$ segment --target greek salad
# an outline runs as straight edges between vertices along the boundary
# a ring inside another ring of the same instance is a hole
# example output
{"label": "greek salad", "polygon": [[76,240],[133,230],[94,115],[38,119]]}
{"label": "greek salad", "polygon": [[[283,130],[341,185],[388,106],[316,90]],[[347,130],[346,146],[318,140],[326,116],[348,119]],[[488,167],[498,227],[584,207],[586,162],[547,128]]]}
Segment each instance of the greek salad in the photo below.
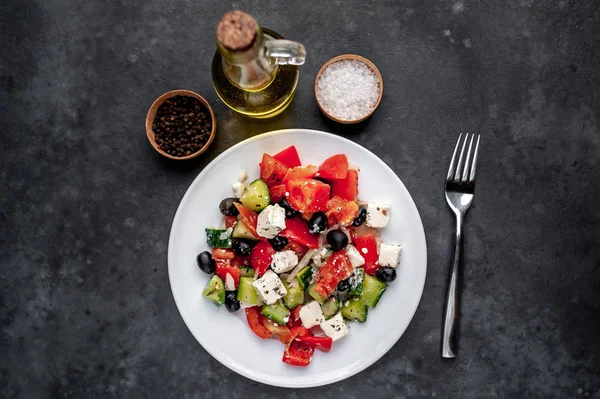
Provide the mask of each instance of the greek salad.
{"label": "greek salad", "polygon": [[370,309],[375,308],[390,283],[396,279],[402,248],[398,244],[380,242],[380,230],[386,227],[390,219],[391,207],[389,203],[359,201],[358,185],[359,167],[349,162],[345,154],[336,154],[325,160],[320,166],[302,165],[296,148],[292,146],[272,156],[264,153],[260,165],[260,178],[247,183],[248,175],[244,170],[232,187],[234,196],[222,200],[218,208],[224,217],[223,227],[206,228],[207,243],[213,250],[200,253],[196,260],[200,270],[212,276],[203,292],[203,296],[219,306],[224,305],[229,312],[244,311],[250,329],[261,339],[275,338],[284,344],[283,362],[296,366],[308,366],[316,349],[325,352],[331,351],[333,343],[350,333],[348,322],[365,323]]}

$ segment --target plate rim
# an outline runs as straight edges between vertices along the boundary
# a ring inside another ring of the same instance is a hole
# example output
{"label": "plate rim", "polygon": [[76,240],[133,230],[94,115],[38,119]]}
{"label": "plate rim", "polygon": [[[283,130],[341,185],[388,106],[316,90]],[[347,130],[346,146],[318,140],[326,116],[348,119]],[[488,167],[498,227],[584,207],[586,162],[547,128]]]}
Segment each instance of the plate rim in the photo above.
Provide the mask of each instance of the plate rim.
{"label": "plate rim", "polygon": [[[289,128],[266,132],[250,137],[235,144],[218,155],[201,170],[190,184],[180,201],[174,216],[169,235],[169,240],[167,250],[167,268],[171,293],[179,314],[188,330],[202,348],[221,364],[235,373],[253,381],[266,385],[284,388],[311,388],[329,385],[349,378],[367,369],[376,363],[395,346],[405,332],[412,321],[421,302],[427,277],[427,262],[428,258],[427,241],[421,216],[412,195],[396,172],[384,161],[377,155],[367,148],[351,140],[336,134],[314,129],[294,128]],[[306,133],[324,136],[340,141],[367,152],[375,158],[383,167],[388,169],[397,179],[408,195],[420,223],[418,231],[424,244],[424,259],[425,263],[423,283],[419,288],[419,299],[410,313],[410,319],[404,328],[395,339],[390,340],[383,350],[371,362],[367,362],[359,367],[326,380],[312,382],[287,381],[279,382],[262,380],[255,375],[249,374],[242,367],[237,367],[235,363],[229,363],[223,360],[218,353],[207,345],[203,345],[200,338],[193,332],[183,313],[175,295],[171,271],[174,260],[172,262],[174,228],[181,215],[182,210],[193,189],[205,174],[209,173],[217,162],[240,147],[249,143],[266,139],[273,136],[289,134],[292,133]]]}

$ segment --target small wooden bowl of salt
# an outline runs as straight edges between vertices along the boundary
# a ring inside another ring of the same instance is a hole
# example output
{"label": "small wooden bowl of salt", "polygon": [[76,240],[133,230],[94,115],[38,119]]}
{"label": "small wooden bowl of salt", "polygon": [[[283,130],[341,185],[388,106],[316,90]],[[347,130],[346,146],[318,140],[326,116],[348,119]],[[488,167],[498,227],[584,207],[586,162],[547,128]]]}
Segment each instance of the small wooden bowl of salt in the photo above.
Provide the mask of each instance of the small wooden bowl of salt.
{"label": "small wooden bowl of salt", "polygon": [[314,92],[318,107],[328,117],[336,122],[344,124],[354,124],[364,121],[374,113],[382,99],[383,91],[383,80],[381,74],[375,65],[366,58],[353,54],[345,54],[333,58],[323,65],[316,77],[314,87]]}

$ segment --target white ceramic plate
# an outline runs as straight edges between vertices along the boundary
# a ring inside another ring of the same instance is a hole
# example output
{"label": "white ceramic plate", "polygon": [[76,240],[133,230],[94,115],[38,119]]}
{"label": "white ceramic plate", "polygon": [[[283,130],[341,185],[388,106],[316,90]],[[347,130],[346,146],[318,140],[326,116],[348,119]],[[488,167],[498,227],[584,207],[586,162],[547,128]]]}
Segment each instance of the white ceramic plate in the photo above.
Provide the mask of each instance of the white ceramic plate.
{"label": "white ceramic plate", "polygon": [[[171,230],[168,252],[169,279],[176,304],[187,326],[199,343],[215,358],[228,368],[250,379],[270,385],[285,387],[315,387],[345,379],[369,367],[391,349],[406,329],[416,310],[422,294],[426,273],[426,244],[423,226],[417,209],[409,193],[399,178],[382,160],[366,149],[348,140],[332,134],[312,130],[290,129],[260,135],[241,142],[221,154],[198,175],[185,194],[176,213]],[[221,199],[232,195],[231,186],[242,170],[247,170],[250,180],[259,177],[259,163],[263,153],[273,154],[291,145],[295,145],[304,164],[312,163],[316,165],[335,153],[345,153],[350,161],[360,166],[359,181],[360,199],[392,203],[390,224],[382,231],[383,242],[402,244],[403,251],[397,280],[390,285],[376,308],[369,311],[367,323],[351,323],[350,334],[334,344],[330,353],[316,352],[309,367],[295,367],[282,363],[283,345],[274,339],[260,340],[248,327],[243,310],[231,315],[224,307],[217,307],[200,295],[210,277],[198,269],[195,258],[198,253],[208,249],[204,228],[222,226],[223,220],[218,208]]]}

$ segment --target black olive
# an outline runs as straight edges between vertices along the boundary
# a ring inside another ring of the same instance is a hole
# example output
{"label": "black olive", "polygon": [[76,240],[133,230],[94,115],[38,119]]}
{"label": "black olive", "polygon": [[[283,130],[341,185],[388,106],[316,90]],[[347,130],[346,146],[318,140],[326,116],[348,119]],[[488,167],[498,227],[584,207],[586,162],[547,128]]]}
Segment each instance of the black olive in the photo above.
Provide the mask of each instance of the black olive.
{"label": "black olive", "polygon": [[232,313],[233,313],[240,309],[240,303],[238,299],[237,298],[237,291],[227,291],[225,297],[225,306],[228,311]]}
{"label": "black olive", "polygon": [[216,268],[216,264],[214,260],[212,259],[212,255],[207,251],[205,251],[201,253],[196,258],[198,266],[202,271],[208,274],[212,274],[215,272]]}
{"label": "black olive", "polygon": [[352,225],[353,226],[357,227],[363,224],[366,220],[367,216],[367,212],[366,208],[362,207],[360,207],[358,213],[353,222]]}
{"label": "black olive", "polygon": [[340,230],[330,230],[326,237],[328,243],[331,247],[333,251],[338,251],[344,248],[348,245],[348,238],[346,234]]}
{"label": "black olive", "polygon": [[287,218],[290,218],[295,216],[299,214],[298,210],[293,209],[285,197],[277,204],[285,209],[285,214]]}
{"label": "black olive", "polygon": [[234,203],[239,203],[238,199],[234,197],[230,197],[223,199],[220,203],[219,208],[220,212],[225,216],[236,216],[240,213],[239,212],[235,206]]}
{"label": "black olive", "polygon": [[351,284],[349,279],[341,280],[337,287],[337,291],[347,291],[351,288]]}
{"label": "black olive", "polygon": [[324,212],[317,212],[313,214],[308,223],[308,228],[310,233],[315,234],[319,233],[323,231],[327,228],[327,223],[328,219]]}
{"label": "black olive", "polygon": [[253,246],[251,245],[249,241],[242,239],[234,239],[233,243],[232,244],[232,248],[235,254],[241,256],[249,256]]}
{"label": "black olive", "polygon": [[380,280],[387,283],[391,283],[392,282],[396,279],[397,275],[395,268],[391,267],[380,267],[376,272],[376,277]]}
{"label": "black olive", "polygon": [[273,239],[269,239],[269,241],[274,250],[278,251],[282,250],[285,246],[287,246],[289,242],[288,238],[282,236],[276,235]]}

